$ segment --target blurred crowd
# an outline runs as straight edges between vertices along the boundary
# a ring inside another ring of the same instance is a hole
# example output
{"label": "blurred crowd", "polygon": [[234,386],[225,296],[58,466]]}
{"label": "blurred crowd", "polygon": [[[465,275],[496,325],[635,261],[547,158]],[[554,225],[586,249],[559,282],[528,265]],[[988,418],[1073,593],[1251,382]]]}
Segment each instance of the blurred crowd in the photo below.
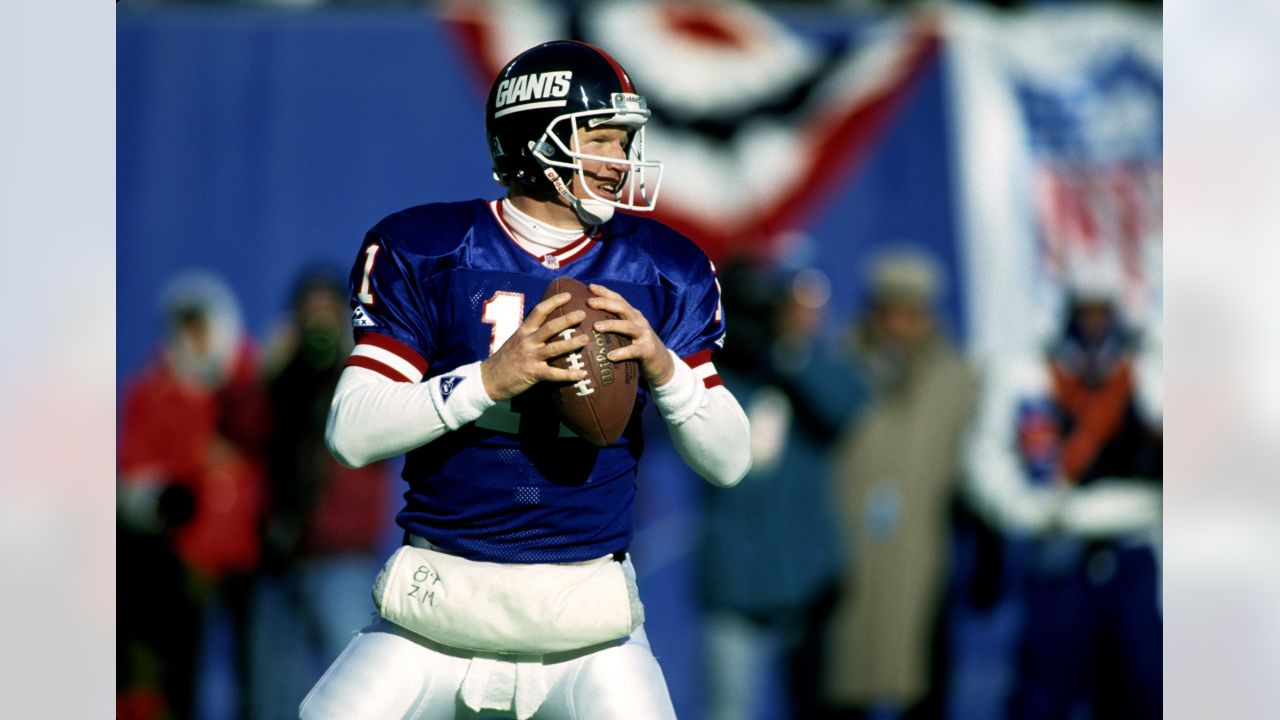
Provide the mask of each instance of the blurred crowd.
{"label": "blurred crowd", "polygon": [[[909,247],[880,254],[865,273],[860,307],[849,322],[830,317],[832,289],[822,270],[743,260],[727,263],[719,274],[730,331],[716,365],[751,419],[753,469],[735,489],[703,488],[697,551],[706,719],[724,720],[971,717],[957,682],[973,681],[962,669],[982,639],[982,619],[1017,610],[1002,650],[1006,679],[994,689],[989,716],[1013,718],[1147,718],[1161,714],[1159,560],[1162,454],[1158,365],[1145,360],[1159,349],[1127,324],[1113,293],[1098,282],[1069,284],[1062,321],[1041,347],[979,367],[968,360],[937,311],[947,278],[929,254]],[[210,642],[220,642],[233,670],[228,717],[295,718],[297,702],[372,611],[369,591],[393,512],[389,467],[344,468],[331,458],[322,441],[328,403],[351,344],[345,284],[333,270],[315,267],[296,280],[289,313],[261,346],[246,331],[236,298],[220,278],[199,271],[178,275],[162,293],[163,336],[148,364],[127,380],[120,406],[117,525],[118,569],[117,717],[125,720],[200,717],[202,684],[208,684]],[[760,697],[771,686],[780,700]]]}
{"label": "blurred crowd", "polygon": [[[935,261],[919,250],[904,248],[881,255],[866,274],[863,305],[845,332],[829,333],[821,319],[830,291],[816,268],[784,271],[749,263],[729,266],[721,274],[726,312],[733,323],[719,364],[751,419],[755,465],[740,487],[707,492],[704,519],[701,596],[707,613],[705,648],[709,719],[765,719],[760,690],[774,671],[786,694],[785,718],[1160,718],[1162,631],[1159,572],[1162,469],[1159,346],[1125,322],[1118,291],[1093,272],[1066,279],[1063,317],[1051,335],[1022,355],[979,364],[965,358],[937,310],[945,279]],[[965,671],[983,651],[1000,673]],[[951,686],[990,683],[983,692]]]}
{"label": "blurred crowd", "polygon": [[129,379],[121,400],[118,463],[117,548],[118,571],[117,716],[120,720],[200,717],[199,706],[214,664],[209,647],[229,643],[233,707],[223,709],[232,718],[295,718],[298,700],[370,615],[369,585],[381,559],[378,552],[390,515],[386,467],[377,464],[353,471],[332,459],[322,440],[329,401],[352,343],[344,277],[319,267],[304,273],[295,286],[289,315],[261,349],[245,330],[237,300],[222,279],[201,271],[177,275],[162,295],[163,338],[146,367]]}

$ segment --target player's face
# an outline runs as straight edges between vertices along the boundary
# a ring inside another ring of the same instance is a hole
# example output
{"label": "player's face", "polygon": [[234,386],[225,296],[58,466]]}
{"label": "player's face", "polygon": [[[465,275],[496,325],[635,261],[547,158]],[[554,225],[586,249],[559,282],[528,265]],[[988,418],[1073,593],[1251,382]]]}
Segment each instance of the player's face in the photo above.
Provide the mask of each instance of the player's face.
{"label": "player's face", "polygon": [[[575,139],[577,152],[587,155],[615,159],[619,162],[589,159],[581,159],[586,183],[594,193],[605,198],[615,198],[621,190],[626,178],[627,165],[625,161],[630,137],[626,128],[605,125],[593,128],[579,127]],[[575,174],[573,191],[576,196],[585,198],[590,196],[577,184],[582,181]]]}

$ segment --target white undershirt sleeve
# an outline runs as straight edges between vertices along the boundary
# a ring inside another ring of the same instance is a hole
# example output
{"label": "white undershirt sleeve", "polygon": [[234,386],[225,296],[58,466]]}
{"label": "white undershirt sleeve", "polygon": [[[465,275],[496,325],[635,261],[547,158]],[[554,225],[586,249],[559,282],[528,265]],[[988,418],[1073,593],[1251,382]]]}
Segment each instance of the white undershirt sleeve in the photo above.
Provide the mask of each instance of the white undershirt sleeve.
{"label": "white undershirt sleeve", "polygon": [[[410,451],[476,419],[495,402],[484,392],[477,362],[421,383],[396,382],[375,371],[353,365],[346,368],[340,378],[330,407],[325,440],[332,454],[345,466],[358,467]],[[675,447],[686,463],[697,473],[715,485],[727,487],[738,483],[751,466],[749,426],[745,413],[731,393],[723,387],[706,388],[701,378],[683,361],[673,355],[676,371],[671,381],[654,391],[655,403],[668,426]]]}
{"label": "white undershirt sleeve", "polygon": [[723,386],[708,388],[690,366],[672,352],[676,373],[667,384],[653,389],[655,404],[667,424],[673,443],[683,460],[696,472],[712,484],[723,487],[735,486],[746,474],[751,466],[750,429],[746,415],[733,395]]}
{"label": "white undershirt sleeve", "polygon": [[375,371],[357,366],[348,366],[341,375],[330,406],[326,430],[326,445],[338,461],[349,467],[360,467],[375,461],[398,455],[431,442],[447,432],[474,420],[495,402],[484,391],[479,369],[480,362],[476,362],[421,383],[396,382]]}

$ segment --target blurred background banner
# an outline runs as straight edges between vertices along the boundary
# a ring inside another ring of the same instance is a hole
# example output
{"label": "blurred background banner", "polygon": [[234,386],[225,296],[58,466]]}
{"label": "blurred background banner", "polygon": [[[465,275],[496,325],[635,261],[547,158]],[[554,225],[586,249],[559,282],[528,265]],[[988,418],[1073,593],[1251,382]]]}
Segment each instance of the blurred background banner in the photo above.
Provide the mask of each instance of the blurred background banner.
{"label": "blurred background banner", "polygon": [[655,115],[647,141],[651,155],[665,160],[664,192],[655,217],[696,240],[715,261],[737,253],[767,254],[785,233],[804,226],[877,145],[886,124],[936,58],[937,37],[931,16],[892,16],[872,22],[831,24],[822,35],[803,34],[755,7],[741,4],[672,2],[575,4],[535,3],[463,2],[448,11],[485,88],[511,57],[528,47],[556,38],[577,37],[606,49],[627,69]]}
{"label": "blurred background banner", "polygon": [[978,8],[952,8],[948,16],[947,52],[957,153],[957,209],[961,222],[966,269],[985,281],[967,284],[972,349],[979,357],[994,358],[1035,346],[1049,336],[1061,315],[1065,286],[1089,283],[1115,293],[1130,323],[1157,334],[1162,316],[1163,116],[1162,28],[1157,15],[1114,6],[1053,7],[1015,17]]}

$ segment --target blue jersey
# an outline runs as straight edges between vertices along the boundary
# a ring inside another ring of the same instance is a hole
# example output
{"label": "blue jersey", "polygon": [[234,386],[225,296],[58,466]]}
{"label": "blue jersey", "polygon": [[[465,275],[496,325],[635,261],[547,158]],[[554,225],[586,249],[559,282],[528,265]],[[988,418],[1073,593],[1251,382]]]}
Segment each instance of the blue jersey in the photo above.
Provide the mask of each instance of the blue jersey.
{"label": "blue jersey", "polygon": [[[614,289],[644,315],[666,346],[695,367],[705,364],[723,341],[724,327],[713,265],[690,240],[655,221],[622,214],[560,251],[538,258],[518,246],[501,219],[501,203],[474,201],[416,206],[385,218],[367,234],[350,277],[357,348],[348,363],[373,369],[399,381],[420,382],[490,356],[515,330],[558,275]],[[635,478],[643,444],[639,414],[647,403],[647,391],[642,382],[631,422],[617,443],[600,449],[575,436],[545,412],[535,412],[518,398],[500,402],[474,422],[407,453],[403,476],[409,485],[397,523],[445,550],[468,558],[500,562],[561,562],[585,560],[625,550],[632,539]],[[719,382],[713,374],[704,380],[709,386]]]}

